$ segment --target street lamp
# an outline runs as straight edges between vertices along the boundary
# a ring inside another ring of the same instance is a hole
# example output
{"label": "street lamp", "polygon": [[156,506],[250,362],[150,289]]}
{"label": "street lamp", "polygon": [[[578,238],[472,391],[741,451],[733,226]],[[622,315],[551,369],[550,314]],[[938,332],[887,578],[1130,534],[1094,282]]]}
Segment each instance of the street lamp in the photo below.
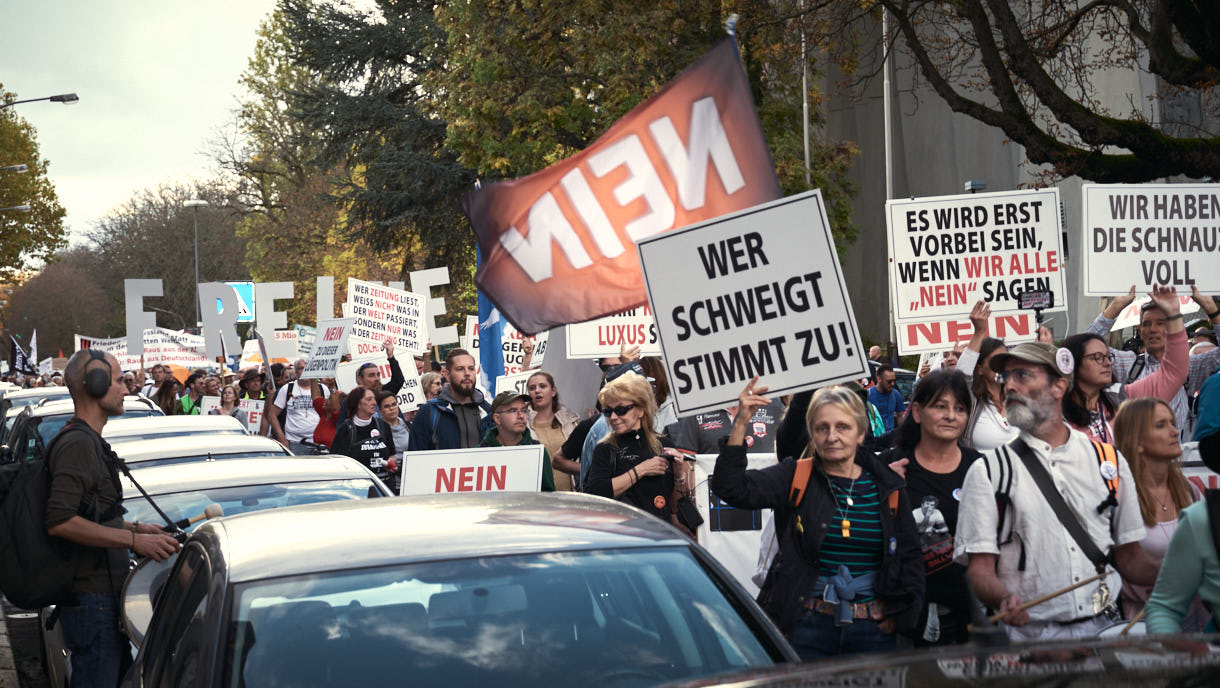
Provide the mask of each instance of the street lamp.
{"label": "street lamp", "polygon": [[208,201],[200,199],[192,199],[184,202],[184,207],[194,208],[194,242],[195,264],[196,300],[195,298],[196,312],[196,317],[197,327],[201,320],[201,314],[199,300],[199,268],[198,245],[198,207],[205,207],[209,205]]}
{"label": "street lamp", "polygon": [[7,211],[30,212],[32,206],[26,205],[18,205],[16,206],[0,208],[0,212]]}
{"label": "street lamp", "polygon": [[41,101],[59,102],[66,104],[73,104],[79,101],[79,97],[74,93],[66,93],[47,97],[19,100],[6,103],[0,103],[0,109],[12,106],[18,104]]}

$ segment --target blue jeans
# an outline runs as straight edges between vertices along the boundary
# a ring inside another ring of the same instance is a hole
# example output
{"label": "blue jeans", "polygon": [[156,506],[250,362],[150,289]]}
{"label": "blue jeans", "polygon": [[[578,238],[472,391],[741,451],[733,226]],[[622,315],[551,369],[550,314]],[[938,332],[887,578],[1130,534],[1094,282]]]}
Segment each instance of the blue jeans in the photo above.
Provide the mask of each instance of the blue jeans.
{"label": "blue jeans", "polygon": [[62,605],[58,607],[59,620],[66,647],[71,653],[72,677],[71,688],[87,688],[98,687],[113,688],[118,685],[122,672],[130,662],[130,651],[128,639],[120,630],[117,610],[114,596],[106,593],[77,594],[74,605]]}
{"label": "blue jeans", "polygon": [[882,632],[876,621],[869,619],[855,619],[851,625],[835,626],[835,616],[806,610],[789,636],[789,642],[803,661],[810,661],[847,655],[891,651],[895,648],[895,635]]}

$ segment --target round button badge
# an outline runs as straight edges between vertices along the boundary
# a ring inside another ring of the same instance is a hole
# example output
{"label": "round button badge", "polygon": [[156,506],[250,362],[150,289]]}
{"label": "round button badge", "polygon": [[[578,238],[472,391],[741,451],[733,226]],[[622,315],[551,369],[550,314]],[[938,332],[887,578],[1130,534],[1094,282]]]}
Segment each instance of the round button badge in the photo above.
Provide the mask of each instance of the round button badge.
{"label": "round button badge", "polygon": [[1107,461],[1101,463],[1099,470],[1100,473],[1105,480],[1112,480],[1118,477],[1118,470],[1115,465]]}

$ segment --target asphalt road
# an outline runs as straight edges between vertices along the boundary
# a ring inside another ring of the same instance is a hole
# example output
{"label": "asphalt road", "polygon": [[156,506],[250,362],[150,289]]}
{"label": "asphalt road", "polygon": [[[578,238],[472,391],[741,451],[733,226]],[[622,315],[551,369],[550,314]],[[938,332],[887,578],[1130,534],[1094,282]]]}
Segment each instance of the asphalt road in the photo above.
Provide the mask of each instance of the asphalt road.
{"label": "asphalt road", "polygon": [[37,612],[22,610],[10,605],[7,600],[3,600],[3,610],[20,686],[22,688],[50,688],[50,683],[43,669],[40,647]]}

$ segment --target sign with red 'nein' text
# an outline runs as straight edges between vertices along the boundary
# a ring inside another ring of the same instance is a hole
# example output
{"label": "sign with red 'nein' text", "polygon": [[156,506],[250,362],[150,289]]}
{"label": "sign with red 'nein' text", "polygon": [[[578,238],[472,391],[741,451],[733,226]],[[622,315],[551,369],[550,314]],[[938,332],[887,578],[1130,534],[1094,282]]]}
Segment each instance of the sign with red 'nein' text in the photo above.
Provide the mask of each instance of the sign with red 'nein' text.
{"label": "sign with red 'nein' text", "polygon": [[403,463],[400,495],[440,494],[468,492],[540,491],[543,467],[543,445],[534,445],[409,452],[402,454]]}

